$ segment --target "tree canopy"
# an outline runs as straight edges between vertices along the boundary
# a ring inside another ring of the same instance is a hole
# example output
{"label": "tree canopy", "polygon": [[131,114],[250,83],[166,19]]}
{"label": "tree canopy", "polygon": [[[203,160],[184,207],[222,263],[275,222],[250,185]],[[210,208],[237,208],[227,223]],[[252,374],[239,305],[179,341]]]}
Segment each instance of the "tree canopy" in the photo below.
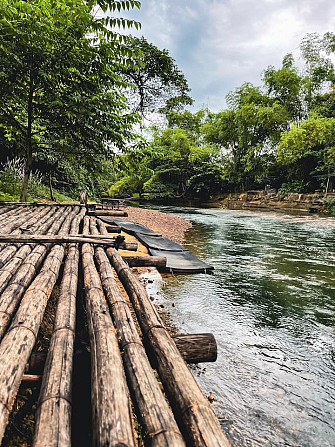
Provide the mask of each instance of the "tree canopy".
{"label": "tree canopy", "polygon": [[[114,23],[111,17],[96,19],[92,10],[100,5],[105,11],[140,5],[137,1],[128,1],[40,0],[25,2],[18,0],[0,0],[0,125],[7,139],[14,143],[18,154],[25,157],[25,176],[20,200],[26,200],[27,185],[34,159],[47,159],[53,156],[87,157],[99,153],[107,152],[112,144],[122,146],[125,140],[130,137],[134,116],[127,111],[125,100],[121,90],[125,85],[118,72],[128,66],[136,67],[136,56],[125,46],[129,39],[110,30],[110,25]],[[132,22],[124,21],[129,27]]]}
{"label": "tree canopy", "polygon": [[140,38],[133,38],[128,42],[127,47],[131,52],[140,51],[140,62],[137,67],[129,66],[122,71],[122,77],[132,86],[128,91],[128,98],[132,105],[134,111],[139,112],[143,117],[155,112],[160,112],[167,113],[172,110],[179,110],[186,105],[190,105],[193,101],[189,96],[190,89],[184,76],[176,64],[174,60],[165,49],[161,50],[151,43],[150,43],[144,37]]}

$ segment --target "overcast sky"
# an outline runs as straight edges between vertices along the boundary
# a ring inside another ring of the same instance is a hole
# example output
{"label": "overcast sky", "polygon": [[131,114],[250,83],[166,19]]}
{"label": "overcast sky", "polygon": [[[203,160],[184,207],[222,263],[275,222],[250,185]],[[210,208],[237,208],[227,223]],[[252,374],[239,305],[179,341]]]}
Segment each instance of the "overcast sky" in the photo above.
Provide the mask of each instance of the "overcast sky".
{"label": "overcast sky", "polygon": [[335,32],[335,0],[142,0],[142,9],[122,15],[141,21],[142,29],[135,35],[141,35],[161,49],[166,48],[184,74],[192,90],[191,95],[195,100],[194,111],[205,105],[215,112],[225,108],[225,97],[228,92],[248,81],[261,86],[261,73],[267,66],[272,65],[279,68],[285,54],[292,52],[297,60],[299,59],[299,45],[303,37],[308,33],[318,33],[323,34],[328,31]]}

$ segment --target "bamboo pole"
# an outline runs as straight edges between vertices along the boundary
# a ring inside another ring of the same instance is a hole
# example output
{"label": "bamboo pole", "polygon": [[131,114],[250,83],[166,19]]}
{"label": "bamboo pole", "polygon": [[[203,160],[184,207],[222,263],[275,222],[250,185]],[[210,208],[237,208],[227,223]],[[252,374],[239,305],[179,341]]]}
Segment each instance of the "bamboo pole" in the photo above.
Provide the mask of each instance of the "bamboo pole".
{"label": "bamboo pole", "polygon": [[[4,335],[7,327],[10,321],[12,315],[15,311],[25,291],[35,276],[39,268],[46,256],[50,248],[50,244],[46,244],[44,245],[36,245],[27,257],[23,259],[23,261],[13,277],[10,280],[9,284],[0,297],[0,340]],[[58,231],[62,224],[65,226],[69,226],[71,217],[71,206],[67,209],[57,211],[54,216],[55,219],[48,231],[49,232]],[[74,213],[78,212],[79,208],[77,207]],[[24,245],[22,249],[29,246]]]}
{"label": "bamboo pole", "polygon": [[31,209],[24,209],[22,210],[18,209],[14,209],[4,217],[1,223],[3,224],[1,228],[1,230],[4,234],[9,233],[20,226],[20,225],[24,224],[27,219],[27,215],[28,216],[35,211]]}
{"label": "bamboo pole", "polygon": [[[113,319],[118,332],[118,338],[120,343],[120,347],[123,352],[123,359],[129,385],[143,426],[146,439],[146,444],[153,447],[166,446],[186,446],[176,422],[161,390],[148,360],[146,353],[139,336],[128,306],[120,291],[114,278],[112,268],[104,250],[102,247],[95,247],[95,253],[103,286],[109,303],[110,302]],[[94,222],[91,219],[91,232],[95,235],[98,231]]]}
{"label": "bamboo pole", "polygon": [[27,234],[12,234],[8,235],[0,234],[0,242],[21,243],[27,244],[36,243],[42,244],[45,243],[66,243],[64,244],[73,243],[86,243],[106,245],[114,245],[115,237],[111,237],[105,236],[103,238],[99,237],[89,237],[78,235],[66,235],[62,236],[58,235]]}
{"label": "bamboo pole", "polygon": [[127,217],[128,215],[128,213],[124,211],[112,210],[107,210],[97,209],[93,211],[88,211],[87,214],[88,216],[92,216],[99,217],[99,215],[104,216],[123,217]]}
{"label": "bamboo pole", "polygon": [[[0,222],[4,222],[6,220],[18,214],[18,208],[13,206],[11,208],[7,209],[7,211],[6,212],[1,214],[0,217]],[[26,209],[22,209],[19,211],[27,213],[29,211]]]}
{"label": "bamboo pole", "polygon": [[[43,224],[48,221],[50,216],[55,213],[55,209],[42,208],[36,215],[36,213],[27,220],[24,225],[25,228],[30,228],[31,231],[38,230],[43,233]],[[0,269],[11,259],[18,250],[19,246],[12,244],[7,244],[3,249],[0,254]],[[21,229],[20,227],[14,230],[13,229],[13,234],[21,234]],[[47,227],[51,225],[51,221],[47,225]]]}
{"label": "bamboo pole", "polygon": [[13,209],[14,205],[3,205],[4,202],[0,202],[0,215],[1,215],[6,213],[12,209]]}
{"label": "bamboo pole", "polygon": [[229,446],[229,443],[221,429],[218,421],[210,406],[209,402],[203,394],[179,352],[175,344],[165,328],[144,287],[133,274],[118,252],[112,248],[108,248],[107,253],[133,305],[142,329],[143,333],[156,357],[158,369],[162,382],[167,393],[175,415],[183,425],[192,445],[197,446],[211,446],[220,447]]}
{"label": "bamboo pole", "polygon": [[[64,247],[60,245],[55,245],[48,255],[40,272],[36,277],[25,294],[22,300],[19,308],[8,331],[0,344],[0,440],[2,439],[11,409],[20,384],[24,369],[36,340],[47,302],[55,284],[57,279],[64,255]],[[70,219],[66,219],[60,232],[67,232],[71,221]]]}
{"label": "bamboo pole", "polygon": [[[93,446],[135,446],[129,395],[114,326],[111,319],[103,292],[99,276],[94,264],[93,248],[86,242],[82,247],[82,256],[86,301],[86,308],[88,319],[91,349],[91,383],[93,418]],[[84,218],[84,234],[89,232],[89,217]]]}
{"label": "bamboo pole", "polygon": [[[78,280],[79,252],[78,244],[71,244],[66,259],[60,290],[54,327],[43,375],[41,388],[36,415],[36,422],[33,446],[38,447],[53,446],[58,447],[71,445],[71,414],[72,404],[71,399],[72,377],[76,313],[76,299]],[[85,210],[83,207],[80,212],[72,222],[71,232],[78,233],[80,223],[85,214]]]}
{"label": "bamboo pole", "polygon": [[162,267],[166,267],[166,263],[167,261],[166,257],[152,256],[132,256],[126,255],[128,256],[122,256],[122,259],[131,267],[147,266]]}
{"label": "bamboo pole", "polygon": [[[40,243],[38,244],[51,243],[87,243],[105,245],[109,246],[114,245],[115,241],[115,237],[103,236],[105,237],[90,237],[78,235],[66,235],[62,236],[58,235],[48,235],[36,234],[22,235],[12,234],[8,235],[0,234],[0,242],[13,243],[33,244]],[[132,247],[137,249],[138,245],[137,242],[123,242],[120,244],[120,248],[124,248],[130,250]]]}
{"label": "bamboo pole", "polygon": [[[24,245],[17,249],[13,252],[14,256],[2,266],[0,273],[0,293],[2,293],[5,289],[11,280],[16,274],[18,270],[22,264],[26,260],[27,256],[31,254],[33,247],[28,245]],[[8,235],[8,237],[13,239],[22,237],[22,235]],[[4,251],[8,258],[8,253],[10,253],[10,249]],[[36,262],[35,258],[30,264],[34,264]],[[50,227],[50,223],[47,223],[47,227]],[[4,257],[1,258],[4,259]]]}

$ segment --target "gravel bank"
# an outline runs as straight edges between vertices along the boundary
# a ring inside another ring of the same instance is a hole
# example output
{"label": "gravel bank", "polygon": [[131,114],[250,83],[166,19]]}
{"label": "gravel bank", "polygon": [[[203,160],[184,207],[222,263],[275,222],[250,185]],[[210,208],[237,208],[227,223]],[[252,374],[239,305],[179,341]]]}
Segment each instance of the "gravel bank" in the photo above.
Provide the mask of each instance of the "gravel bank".
{"label": "gravel bank", "polygon": [[180,217],[158,211],[134,207],[126,207],[125,210],[128,214],[128,217],[124,219],[145,225],[163,236],[168,238],[177,243],[182,244],[184,241],[185,232],[192,227],[191,222]]}

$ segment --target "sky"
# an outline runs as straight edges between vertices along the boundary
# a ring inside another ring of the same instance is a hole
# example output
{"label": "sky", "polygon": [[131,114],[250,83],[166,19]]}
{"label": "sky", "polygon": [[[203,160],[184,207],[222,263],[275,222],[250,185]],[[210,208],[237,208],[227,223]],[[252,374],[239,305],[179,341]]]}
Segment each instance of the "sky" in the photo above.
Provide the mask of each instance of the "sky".
{"label": "sky", "polygon": [[261,85],[261,73],[270,65],[280,68],[283,57],[288,53],[293,53],[297,64],[301,63],[299,52],[299,45],[304,36],[309,33],[335,32],[335,0],[142,0],[142,8],[123,15],[128,18],[133,18],[141,22],[142,27],[140,32],[131,32],[135,35],[142,35],[149,41],[161,49],[167,49],[185,76],[191,89],[191,95],[195,102],[193,107],[194,111],[205,105],[215,113],[226,108],[225,95],[245,82]]}

